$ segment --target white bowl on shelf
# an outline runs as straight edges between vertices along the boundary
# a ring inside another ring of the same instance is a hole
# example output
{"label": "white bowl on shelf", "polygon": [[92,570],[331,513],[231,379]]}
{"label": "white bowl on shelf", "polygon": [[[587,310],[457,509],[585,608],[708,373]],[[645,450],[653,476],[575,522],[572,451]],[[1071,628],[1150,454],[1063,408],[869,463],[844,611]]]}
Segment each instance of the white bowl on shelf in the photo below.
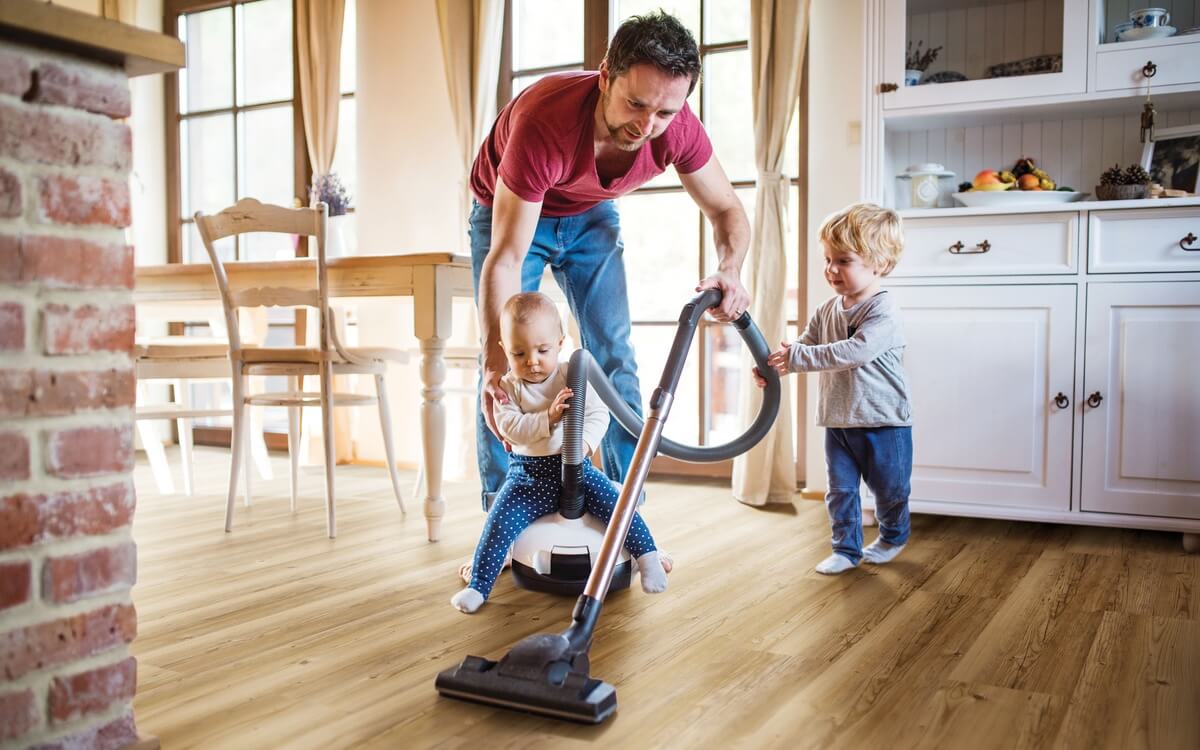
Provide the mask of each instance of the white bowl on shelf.
{"label": "white bowl on shelf", "polygon": [[1170,37],[1176,34],[1177,28],[1170,26],[1160,26],[1156,27],[1137,27],[1128,29],[1123,31],[1118,34],[1118,41],[1122,42],[1137,41]]}
{"label": "white bowl on shelf", "polygon": [[979,191],[957,192],[952,195],[958,202],[967,207],[985,207],[1067,203],[1081,200],[1087,193],[1076,191],[1043,191],[1011,189],[1004,191]]}

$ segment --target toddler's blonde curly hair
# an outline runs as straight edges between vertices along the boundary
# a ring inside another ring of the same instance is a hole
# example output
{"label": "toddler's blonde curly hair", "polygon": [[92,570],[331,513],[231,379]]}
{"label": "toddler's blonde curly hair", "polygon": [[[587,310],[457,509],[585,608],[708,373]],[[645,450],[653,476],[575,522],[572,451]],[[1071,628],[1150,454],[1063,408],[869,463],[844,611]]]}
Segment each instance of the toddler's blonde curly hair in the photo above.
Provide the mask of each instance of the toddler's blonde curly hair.
{"label": "toddler's blonde curly hair", "polygon": [[818,237],[833,252],[850,252],[860,255],[864,261],[878,271],[881,276],[885,276],[893,270],[902,253],[904,244],[902,221],[895,211],[870,203],[857,203],[846,207],[828,217],[819,229]]}

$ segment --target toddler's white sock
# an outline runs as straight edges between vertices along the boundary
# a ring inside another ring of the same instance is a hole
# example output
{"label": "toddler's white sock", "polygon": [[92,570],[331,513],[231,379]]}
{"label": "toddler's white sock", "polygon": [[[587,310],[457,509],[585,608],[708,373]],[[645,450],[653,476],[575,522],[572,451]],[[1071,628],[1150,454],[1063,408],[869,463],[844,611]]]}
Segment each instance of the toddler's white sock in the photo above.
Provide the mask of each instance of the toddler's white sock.
{"label": "toddler's white sock", "polygon": [[646,593],[660,593],[666,590],[668,583],[667,574],[658,551],[654,551],[646,554],[636,560],[639,570],[641,586]]}
{"label": "toddler's white sock", "polygon": [[460,611],[466,613],[473,613],[479,609],[485,601],[483,595],[478,591],[472,588],[467,587],[454,595],[451,600],[451,604]]}
{"label": "toddler's white sock", "polygon": [[840,554],[834,553],[818,564],[815,569],[819,573],[826,575],[837,575],[857,567],[856,564]]}
{"label": "toddler's white sock", "polygon": [[885,564],[896,558],[905,547],[905,545],[889,545],[878,538],[864,549],[863,556],[864,561],[873,564]]}

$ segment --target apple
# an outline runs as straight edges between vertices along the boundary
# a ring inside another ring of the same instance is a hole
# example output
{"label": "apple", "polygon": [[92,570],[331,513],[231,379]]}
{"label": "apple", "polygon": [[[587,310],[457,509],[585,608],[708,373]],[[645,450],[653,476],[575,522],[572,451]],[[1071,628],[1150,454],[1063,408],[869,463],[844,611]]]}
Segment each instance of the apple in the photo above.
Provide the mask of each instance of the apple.
{"label": "apple", "polygon": [[983,170],[976,174],[972,182],[973,190],[988,191],[1000,191],[1009,189],[1012,185],[1011,183],[1006,183],[1001,180],[998,172],[994,170]]}
{"label": "apple", "polygon": [[1020,176],[1017,180],[1017,184],[1021,190],[1031,190],[1040,189],[1040,179],[1035,175],[1031,173],[1027,173]]}

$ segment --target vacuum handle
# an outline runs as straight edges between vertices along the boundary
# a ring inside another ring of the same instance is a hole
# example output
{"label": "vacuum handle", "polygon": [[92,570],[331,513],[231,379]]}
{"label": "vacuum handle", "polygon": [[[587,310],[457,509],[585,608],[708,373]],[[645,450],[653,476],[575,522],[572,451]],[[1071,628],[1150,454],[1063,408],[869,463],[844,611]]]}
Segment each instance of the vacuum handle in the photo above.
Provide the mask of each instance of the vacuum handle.
{"label": "vacuum handle", "polygon": [[[683,371],[694,335],[695,330],[706,311],[721,304],[724,293],[719,289],[706,289],[697,295],[682,308],[675,337],[659,384],[660,392],[673,394]],[[660,396],[656,393],[652,408]]]}

